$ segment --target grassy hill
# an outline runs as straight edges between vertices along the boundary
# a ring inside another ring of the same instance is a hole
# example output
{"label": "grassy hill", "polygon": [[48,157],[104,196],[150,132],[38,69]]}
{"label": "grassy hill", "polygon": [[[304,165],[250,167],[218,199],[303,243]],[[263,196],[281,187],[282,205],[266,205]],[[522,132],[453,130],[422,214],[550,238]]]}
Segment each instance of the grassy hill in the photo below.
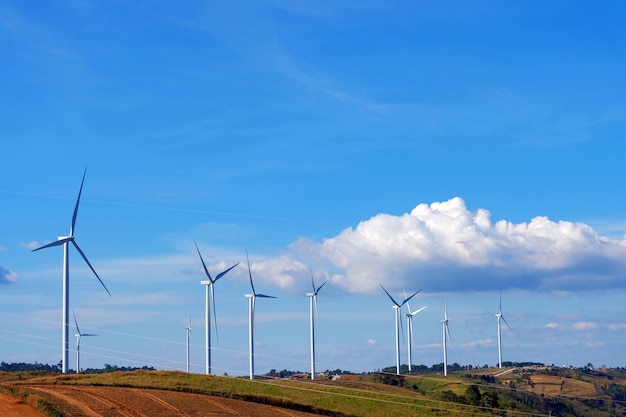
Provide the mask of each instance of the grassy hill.
{"label": "grassy hill", "polygon": [[[65,375],[36,373],[0,373],[0,391],[17,396],[27,396],[31,385],[59,386],[103,386],[160,389],[224,397],[330,416],[433,416],[437,415],[456,416],[500,415],[511,416],[626,416],[626,372],[619,370],[577,370],[565,368],[525,367],[504,369],[481,369],[468,372],[460,371],[446,377],[439,375],[401,376],[385,373],[376,373],[365,375],[342,375],[341,379],[308,381],[285,379],[260,379],[252,381],[241,378],[210,376],[177,372],[151,371],[117,372],[97,374]],[[48,416],[55,412],[48,407]]]}

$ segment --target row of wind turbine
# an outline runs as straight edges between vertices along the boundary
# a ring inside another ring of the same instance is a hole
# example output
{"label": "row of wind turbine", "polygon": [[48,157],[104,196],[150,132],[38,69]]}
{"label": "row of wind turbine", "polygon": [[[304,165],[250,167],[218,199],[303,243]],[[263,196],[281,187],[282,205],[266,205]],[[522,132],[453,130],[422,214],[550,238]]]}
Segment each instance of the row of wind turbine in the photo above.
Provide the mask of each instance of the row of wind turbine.
{"label": "row of wind turbine", "polygon": [[[69,234],[65,236],[59,236],[57,240],[34,249],[33,252],[56,246],[63,246],[63,260],[62,281],[63,285],[62,308],[62,373],[66,373],[68,369],[69,345],[69,246],[70,242],[80,255],[106,291],[111,296],[110,292],[76,241],[74,236],[79,206],[86,174],[86,167],[82,179],[72,217]],[[215,309],[214,285],[224,275],[239,264],[234,265],[212,278],[208,270],[197,245],[194,241],[199,256],[208,280],[204,280],[200,283],[206,286],[205,331],[206,343],[206,374],[211,374],[211,338],[210,319],[211,303],[213,307],[216,337],[218,336]],[[410,296],[403,299],[402,303],[398,303],[381,284],[380,286],[394,304],[395,314],[396,368],[400,374],[400,352],[399,339],[401,322],[400,317],[401,308],[406,304],[408,308],[407,319],[407,328],[409,343],[408,355],[409,371],[411,366],[412,322],[413,316],[427,307],[423,307],[413,312],[407,302],[422,290],[417,291]],[[256,298],[275,298],[277,297],[256,293],[253,282],[248,254],[246,250],[246,255],[252,292],[244,296],[249,299],[249,343],[250,365],[250,379],[254,379],[254,315]],[[315,379],[315,341],[314,308],[317,315],[317,295],[326,282],[316,288],[312,273],[312,292],[307,294],[310,298],[311,375],[311,379]],[[498,366],[502,369],[501,330],[501,320],[511,329],[502,312],[502,303],[500,294],[499,311],[496,315],[498,336]],[[450,341],[447,312],[447,305],[444,312],[443,328],[444,374],[447,374],[447,345]],[[76,372],[80,371],[79,362],[80,337],[85,336],[96,336],[91,334],[84,334],[80,332],[75,316],[77,344],[76,350],[77,356]],[[189,372],[189,335],[191,331],[191,320],[186,330],[187,334],[187,372]]]}

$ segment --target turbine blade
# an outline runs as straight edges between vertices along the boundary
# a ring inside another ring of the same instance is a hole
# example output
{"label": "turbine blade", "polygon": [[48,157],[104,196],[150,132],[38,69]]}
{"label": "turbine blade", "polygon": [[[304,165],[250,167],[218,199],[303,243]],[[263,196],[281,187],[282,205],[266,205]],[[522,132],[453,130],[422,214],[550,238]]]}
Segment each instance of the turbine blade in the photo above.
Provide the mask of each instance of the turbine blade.
{"label": "turbine blade", "polygon": [[322,288],[323,287],[325,286],[328,281],[326,281],[318,287],[315,291],[315,293],[318,293]]}
{"label": "turbine blade", "polygon": [[82,179],[76,203],[72,218],[71,226],[70,231],[70,237],[74,237],[75,222],[76,224],[77,214],[78,210],[81,196],[87,169],[86,166],[84,172]]}
{"label": "turbine blade", "polygon": [[427,306],[423,306],[425,307],[422,307],[415,311],[410,313],[411,316],[413,316],[427,308]]}
{"label": "turbine blade", "polygon": [[451,346],[451,340],[449,330],[448,322],[446,320],[445,325],[446,334],[448,339],[448,342]]}
{"label": "turbine blade", "polygon": [[62,239],[49,243],[38,248],[32,250],[32,252],[51,247],[55,246],[59,246],[67,242],[68,241],[72,240],[71,236],[66,238]]}
{"label": "turbine blade", "polygon": [[264,298],[276,298],[278,297],[262,294],[255,294],[255,297]]}
{"label": "turbine blade", "polygon": [[196,247],[197,251],[204,269],[205,273],[209,279],[209,280],[212,284],[214,281],[211,276],[207,268],[202,256],[200,252],[197,244],[194,238],[194,243]]}
{"label": "turbine blade", "polygon": [[246,253],[247,263],[249,271],[249,277],[253,295],[256,296],[251,273],[251,269],[247,250],[246,248]]}
{"label": "turbine blade", "polygon": [[512,330],[510,326],[504,317],[505,316],[500,315],[502,316],[500,316],[501,318],[505,323],[509,329],[509,330],[513,331]]}
{"label": "turbine blade", "polygon": [[[411,315],[412,315],[411,309],[409,304],[407,300],[406,305],[407,303],[407,310],[410,316]],[[406,291],[404,289],[403,291],[404,299],[408,298],[407,297]]]}
{"label": "turbine blade", "polygon": [[79,329],[75,315],[74,311],[72,309],[72,314],[74,319],[76,328],[77,330],[78,335],[81,335],[82,336]]}
{"label": "turbine blade", "polygon": [[74,239],[71,239],[71,241],[84,260],[95,275],[101,284],[110,296],[112,295],[101,279],[87,258],[84,253],[77,244]]}
{"label": "turbine blade", "polygon": [[86,336],[98,336],[98,334],[82,334],[80,335],[81,337]]}
{"label": "turbine blade", "polygon": [[419,290],[414,293],[409,297],[404,299],[404,300],[400,306],[400,307],[406,303],[412,298],[420,292],[423,290],[421,289]]}
{"label": "turbine blade", "polygon": [[[400,319],[398,321],[400,322],[400,326],[401,330],[400,332],[402,335],[403,346],[406,346],[406,342],[404,334],[403,321],[400,315]],[[398,309],[398,313],[395,314],[399,314],[400,309]]]}
{"label": "turbine blade", "polygon": [[310,269],[311,276],[311,280],[312,288],[314,295],[316,292],[316,288],[314,280],[313,271],[314,270]]}
{"label": "turbine blade", "polygon": [[216,311],[215,301],[214,290],[213,285],[211,285],[210,292],[211,300],[213,308],[213,315],[215,327],[216,339],[219,345],[219,337],[217,324]]}
{"label": "turbine blade", "polygon": [[380,286],[388,296],[394,304],[395,305],[399,307],[401,307],[400,306],[381,284],[379,284]]}
{"label": "turbine blade", "polygon": [[215,282],[231,270],[236,267],[239,263],[239,262],[237,263],[226,270],[218,274],[217,275],[215,278],[214,282]]}
{"label": "turbine blade", "polygon": [[408,329],[410,336],[408,343],[409,341],[409,348],[412,347],[413,343],[413,330],[412,315],[409,315],[408,324],[409,329]]}

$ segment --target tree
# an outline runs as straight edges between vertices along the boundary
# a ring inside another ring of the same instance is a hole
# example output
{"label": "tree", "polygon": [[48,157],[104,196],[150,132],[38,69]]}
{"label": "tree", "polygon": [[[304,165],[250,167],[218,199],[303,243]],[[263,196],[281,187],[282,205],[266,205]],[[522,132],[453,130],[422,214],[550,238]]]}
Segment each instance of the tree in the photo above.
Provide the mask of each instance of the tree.
{"label": "tree", "polygon": [[464,395],[466,399],[468,404],[477,406],[480,405],[481,398],[481,394],[479,388],[475,385],[469,385],[466,389]]}

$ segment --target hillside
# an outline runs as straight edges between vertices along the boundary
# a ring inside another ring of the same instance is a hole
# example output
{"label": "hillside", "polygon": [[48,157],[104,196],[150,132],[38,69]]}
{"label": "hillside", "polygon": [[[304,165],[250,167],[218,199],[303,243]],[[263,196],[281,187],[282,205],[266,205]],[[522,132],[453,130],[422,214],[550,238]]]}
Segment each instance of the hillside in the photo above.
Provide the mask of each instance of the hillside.
{"label": "hillside", "polygon": [[340,379],[308,381],[284,379],[259,379],[254,381],[238,378],[156,371],[115,372],[104,374],[67,375],[34,373],[0,373],[0,390],[38,408],[47,415],[76,417],[81,416],[178,416],[229,415],[265,416],[272,415],[304,416],[308,415],[351,416],[468,416],[491,415],[522,416],[626,416],[626,373],[622,370],[577,370],[561,368],[529,368],[483,369],[456,373],[445,378],[440,375],[400,376],[383,373],[363,375],[343,375]]}

